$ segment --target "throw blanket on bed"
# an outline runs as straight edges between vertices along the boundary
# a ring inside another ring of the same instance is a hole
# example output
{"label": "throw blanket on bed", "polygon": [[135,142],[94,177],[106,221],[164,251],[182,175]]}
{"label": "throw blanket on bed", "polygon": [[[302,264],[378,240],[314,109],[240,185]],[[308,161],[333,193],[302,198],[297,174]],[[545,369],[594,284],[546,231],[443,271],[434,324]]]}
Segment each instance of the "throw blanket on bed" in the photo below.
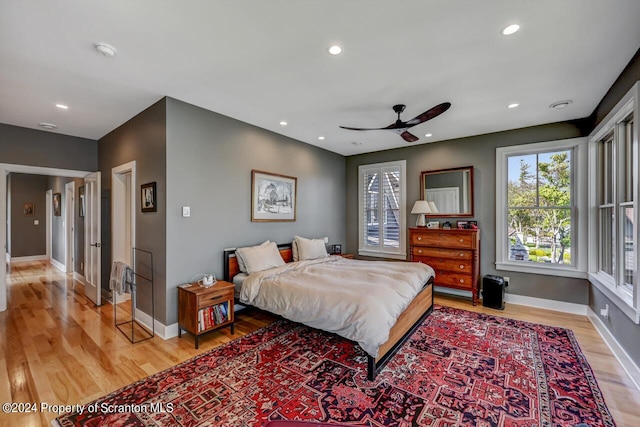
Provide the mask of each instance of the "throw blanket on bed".
{"label": "throw blanket on bed", "polygon": [[419,263],[380,261],[363,261],[347,259],[335,256],[320,259],[295,262],[249,275],[243,283],[239,301],[246,303],[318,329],[332,332],[358,343],[371,356],[378,357],[378,347],[388,340],[390,331],[397,319],[434,273],[433,269],[427,265]]}

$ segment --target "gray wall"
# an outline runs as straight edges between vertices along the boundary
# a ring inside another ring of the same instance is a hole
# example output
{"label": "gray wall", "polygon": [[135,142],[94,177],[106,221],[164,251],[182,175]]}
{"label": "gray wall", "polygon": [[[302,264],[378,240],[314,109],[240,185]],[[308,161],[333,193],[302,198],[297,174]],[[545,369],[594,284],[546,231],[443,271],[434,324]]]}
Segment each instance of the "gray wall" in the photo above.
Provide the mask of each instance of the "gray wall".
{"label": "gray wall", "polygon": [[[167,98],[167,294],[166,317],[167,325],[177,321],[177,285],[189,281],[198,273],[214,272],[219,279],[223,272],[223,248],[260,243],[267,239],[281,243],[290,242],[296,234],[309,237],[329,237],[331,243],[345,243],[345,157],[176,100]],[[251,169],[297,177],[297,218],[295,222],[251,222]],[[191,218],[181,218],[181,206],[191,206]]]}
{"label": "gray wall", "polygon": [[[47,176],[12,173],[10,179],[10,219],[10,253],[12,257],[42,256],[46,255],[46,217],[45,213],[46,193],[48,186]],[[34,203],[34,212],[32,216],[24,216],[24,203]],[[36,219],[39,223],[35,226]]]}
{"label": "gray wall", "polygon": [[[136,160],[136,194],[140,194],[140,185],[155,181],[157,185],[157,212],[141,213],[140,198],[136,197],[135,215],[136,231],[136,247],[152,252],[154,264],[154,294],[156,319],[166,324],[165,311],[166,279],[166,179],[166,102],[162,99],[99,140],[99,169],[102,174],[102,259],[102,286],[107,289],[111,263],[111,233],[110,229],[111,205],[111,168]],[[139,281],[138,292],[138,308],[151,315],[151,296],[150,287]]]}
{"label": "gray wall", "polygon": [[[590,284],[590,291],[589,306],[596,313],[607,304],[609,304],[609,319],[600,318],[611,333],[625,350],[638,367],[640,364],[640,341],[638,338],[640,335],[640,326],[632,322],[622,311],[594,286]],[[594,119],[594,126],[600,123],[608,113],[612,110],[615,105],[640,78],[640,49],[621,74],[605,96],[592,115]]]}
{"label": "gray wall", "polygon": [[89,139],[74,137],[53,132],[49,132],[25,128],[0,123],[0,163],[4,163],[86,171],[96,171],[98,164],[98,151],[97,142]]}
{"label": "gray wall", "polygon": [[[357,253],[358,245],[358,165],[399,160],[407,160],[407,206],[411,207],[420,196],[420,171],[444,169],[474,165],[474,216],[481,230],[481,274],[509,275],[510,279],[509,293],[581,304],[588,304],[588,288],[586,280],[512,272],[496,271],[495,265],[495,151],[497,147],[571,138],[583,136],[583,122],[570,123],[566,122],[547,125],[420,145],[347,157],[347,184],[346,189],[347,211],[347,252]],[[407,209],[407,225],[412,226],[415,222],[415,216]]]}

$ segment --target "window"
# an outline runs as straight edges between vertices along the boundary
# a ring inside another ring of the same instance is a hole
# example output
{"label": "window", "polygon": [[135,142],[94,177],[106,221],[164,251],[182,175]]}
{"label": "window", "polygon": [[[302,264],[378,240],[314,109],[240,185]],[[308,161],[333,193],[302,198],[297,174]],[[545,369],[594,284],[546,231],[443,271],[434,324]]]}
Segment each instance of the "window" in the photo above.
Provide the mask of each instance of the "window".
{"label": "window", "polygon": [[638,324],[640,320],[640,308],[638,292],[638,208],[639,192],[637,171],[639,158],[637,129],[638,99],[638,84],[636,84],[593,132],[589,142],[590,172],[589,191],[591,211],[589,224],[590,232],[590,247],[595,248],[589,259],[589,280]]}
{"label": "window", "polygon": [[406,213],[405,206],[406,202],[405,193],[405,178],[406,161],[401,161],[359,166],[359,255],[406,259],[405,238],[406,231],[405,222]]}
{"label": "window", "polygon": [[579,210],[585,210],[585,198],[581,196],[580,178],[586,165],[586,157],[582,148],[585,139],[575,139],[497,148],[496,190],[496,251],[497,269],[573,277],[586,277],[586,250],[583,255],[577,242],[584,234],[584,226],[580,227]]}

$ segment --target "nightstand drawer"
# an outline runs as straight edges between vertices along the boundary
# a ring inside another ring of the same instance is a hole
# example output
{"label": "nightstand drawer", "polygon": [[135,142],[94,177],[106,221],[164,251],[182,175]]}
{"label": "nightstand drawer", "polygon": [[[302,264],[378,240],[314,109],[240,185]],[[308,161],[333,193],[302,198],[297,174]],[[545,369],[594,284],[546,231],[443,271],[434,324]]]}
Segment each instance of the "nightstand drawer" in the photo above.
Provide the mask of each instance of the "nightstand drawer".
{"label": "nightstand drawer", "polygon": [[467,260],[458,260],[438,258],[429,257],[425,262],[437,271],[438,270],[461,273],[470,274],[472,273],[472,265],[471,261]]}
{"label": "nightstand drawer", "polygon": [[474,286],[473,280],[473,276],[469,275],[459,274],[453,274],[449,272],[442,271],[436,270],[435,286],[443,286],[454,287],[464,289],[472,289]]}
{"label": "nightstand drawer", "polygon": [[200,308],[208,306],[222,302],[232,300],[234,296],[233,297],[233,292],[226,291],[221,293],[209,294],[200,296],[198,300],[198,308]]}

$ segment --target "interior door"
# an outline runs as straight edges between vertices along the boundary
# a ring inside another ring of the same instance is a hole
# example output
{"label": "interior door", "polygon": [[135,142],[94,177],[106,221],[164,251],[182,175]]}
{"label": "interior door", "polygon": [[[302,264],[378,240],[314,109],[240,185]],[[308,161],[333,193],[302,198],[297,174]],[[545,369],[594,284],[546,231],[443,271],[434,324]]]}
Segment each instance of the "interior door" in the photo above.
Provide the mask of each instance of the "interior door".
{"label": "interior door", "polygon": [[95,172],[85,177],[85,254],[85,295],[98,306],[101,305],[101,254],[102,250],[101,237],[101,172]]}

